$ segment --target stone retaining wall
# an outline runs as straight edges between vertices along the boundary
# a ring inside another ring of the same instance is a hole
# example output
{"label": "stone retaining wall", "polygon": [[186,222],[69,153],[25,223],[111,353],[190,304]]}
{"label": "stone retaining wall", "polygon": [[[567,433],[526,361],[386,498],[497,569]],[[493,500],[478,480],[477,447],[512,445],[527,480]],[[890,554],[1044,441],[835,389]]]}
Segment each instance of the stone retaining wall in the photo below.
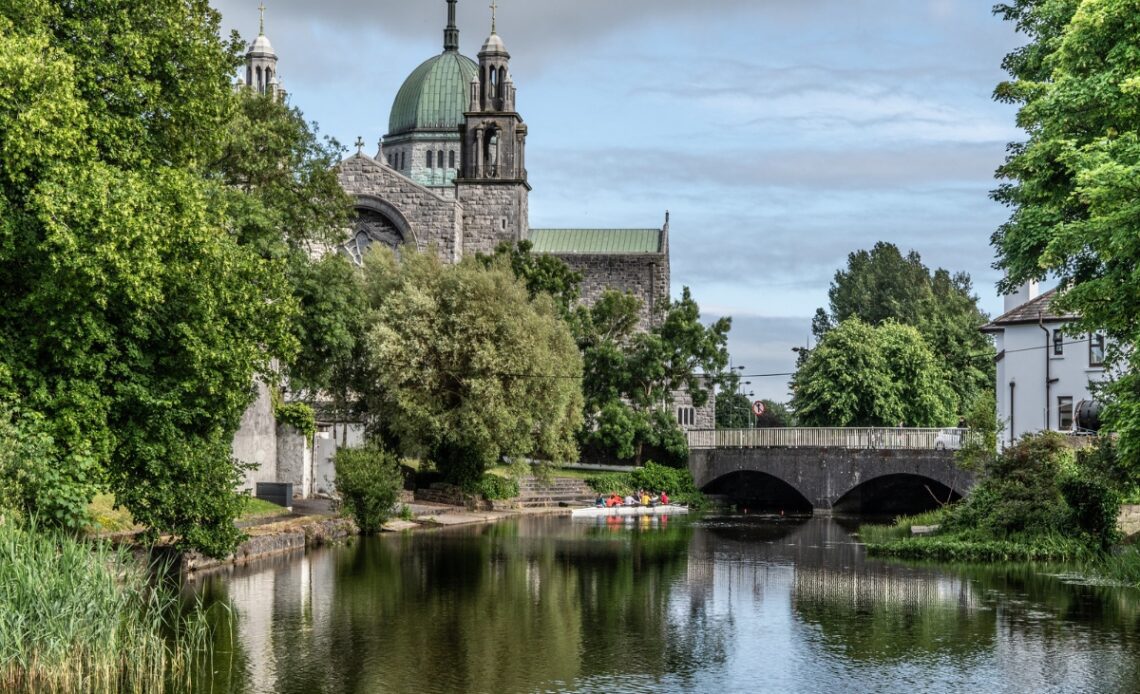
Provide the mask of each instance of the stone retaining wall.
{"label": "stone retaining wall", "polygon": [[1120,508],[1120,513],[1118,517],[1118,527],[1124,535],[1126,537],[1140,533],[1140,505],[1125,505]]}
{"label": "stone retaining wall", "polygon": [[239,546],[235,553],[221,559],[213,559],[196,552],[183,553],[178,561],[182,572],[191,572],[233,564],[242,564],[273,555],[296,551],[318,546],[359,534],[356,524],[350,519],[341,519],[317,520],[306,524],[284,528],[279,532],[271,532],[250,538]]}
{"label": "stone retaining wall", "polygon": [[468,506],[468,496],[457,486],[444,483],[434,483],[428,488],[419,488],[415,490],[414,497],[416,501],[459,506]]}

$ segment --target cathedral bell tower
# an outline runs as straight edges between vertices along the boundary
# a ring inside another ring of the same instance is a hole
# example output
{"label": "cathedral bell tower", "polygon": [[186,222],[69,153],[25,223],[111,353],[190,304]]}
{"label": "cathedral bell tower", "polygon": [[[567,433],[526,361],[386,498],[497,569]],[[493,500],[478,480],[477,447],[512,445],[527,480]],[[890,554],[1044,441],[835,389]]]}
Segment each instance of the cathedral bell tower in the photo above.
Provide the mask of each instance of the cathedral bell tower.
{"label": "cathedral bell tower", "polygon": [[459,128],[462,141],[461,168],[456,182],[459,201],[464,205],[465,229],[464,249],[468,252],[490,252],[502,241],[518,242],[528,237],[528,201],[531,188],[527,180],[525,153],[527,129],[515,107],[516,92],[509,70],[510,55],[497,32],[493,15],[491,32],[479,54],[478,74],[470,81],[469,103],[464,122]]}
{"label": "cathedral bell tower", "polygon": [[277,74],[278,57],[264,32],[264,20],[265,6],[262,2],[259,7],[260,14],[259,35],[251,44],[245,57],[246,71],[244,86],[260,94],[268,95],[275,100],[285,100],[285,92],[280,79]]}

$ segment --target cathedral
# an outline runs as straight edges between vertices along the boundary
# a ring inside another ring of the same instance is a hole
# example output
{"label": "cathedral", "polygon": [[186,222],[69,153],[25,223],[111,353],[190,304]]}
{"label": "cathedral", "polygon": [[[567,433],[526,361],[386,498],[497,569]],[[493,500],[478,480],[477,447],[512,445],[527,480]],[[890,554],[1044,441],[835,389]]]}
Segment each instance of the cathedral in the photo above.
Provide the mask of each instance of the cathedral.
{"label": "cathedral", "polygon": [[[354,201],[355,221],[340,250],[358,263],[373,244],[437,253],[450,264],[468,255],[493,252],[498,245],[528,240],[536,253],[555,256],[582,274],[581,299],[591,304],[609,289],[632,293],[642,301],[640,329],[649,329],[661,319],[670,300],[669,218],[666,212],[662,227],[634,229],[538,229],[529,227],[529,184],[525,155],[528,127],[519,112],[518,92],[510,71],[510,55],[494,24],[475,61],[460,53],[455,0],[448,0],[442,52],[415,66],[394,97],[386,133],[375,156],[365,155],[363,140],[357,139],[357,151],[336,167],[341,184]],[[333,456],[338,445],[336,422],[320,422],[311,448],[298,433],[276,429],[267,390],[247,413],[234,443],[234,456],[255,466],[245,482],[248,488],[261,481],[291,482],[300,497],[333,489]],[[236,86],[283,100],[286,94],[277,70],[278,57],[264,31],[264,18],[258,35],[248,48],[244,73]],[[683,429],[714,429],[715,397],[702,408],[694,408],[688,393],[678,392],[672,405]],[[348,424],[349,446],[362,442],[360,427]]]}
{"label": "cathedral", "polygon": [[[358,262],[373,243],[395,248],[413,246],[422,252],[433,248],[446,262],[456,262],[465,255],[492,252],[500,243],[530,240],[534,252],[556,256],[583,275],[582,298],[591,303],[607,289],[631,292],[642,300],[641,326],[648,329],[670,300],[670,269],[668,215],[662,227],[635,229],[531,229],[526,148],[528,128],[519,111],[518,92],[510,71],[511,56],[492,19],[491,31],[474,61],[459,52],[459,32],[456,22],[456,0],[447,0],[447,23],[443,33],[443,50],[413,69],[393,99],[387,130],[374,157],[366,155],[359,139],[356,153],[338,165],[339,181],[355,201],[356,219],[350,238],[342,250]],[[250,46],[244,80],[246,87],[281,98],[284,92],[277,74],[277,57],[264,34],[264,22],[258,36]]]}

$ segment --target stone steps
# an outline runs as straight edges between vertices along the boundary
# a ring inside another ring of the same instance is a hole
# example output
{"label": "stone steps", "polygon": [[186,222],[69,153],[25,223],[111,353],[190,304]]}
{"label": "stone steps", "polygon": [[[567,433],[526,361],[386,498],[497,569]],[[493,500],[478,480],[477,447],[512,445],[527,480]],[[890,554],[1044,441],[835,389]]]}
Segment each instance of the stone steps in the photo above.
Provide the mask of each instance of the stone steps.
{"label": "stone steps", "polygon": [[564,478],[554,478],[548,484],[534,478],[526,478],[520,481],[520,495],[517,499],[517,505],[523,508],[550,508],[564,506],[580,506],[592,504],[597,495],[581,480]]}

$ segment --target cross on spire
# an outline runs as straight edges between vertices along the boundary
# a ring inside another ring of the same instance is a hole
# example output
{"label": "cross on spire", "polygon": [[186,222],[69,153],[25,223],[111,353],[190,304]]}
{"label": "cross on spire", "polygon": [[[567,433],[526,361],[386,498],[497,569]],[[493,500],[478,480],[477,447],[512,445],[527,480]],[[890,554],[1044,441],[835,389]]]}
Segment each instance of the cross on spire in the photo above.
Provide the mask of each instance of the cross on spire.
{"label": "cross on spire", "polygon": [[264,16],[266,7],[264,2],[260,2],[258,7],[260,15],[259,35],[264,35]]}
{"label": "cross on spire", "polygon": [[494,34],[496,33],[496,24],[497,4],[497,0],[492,0],[490,7],[492,11],[492,24],[491,33]]}
{"label": "cross on spire", "polygon": [[362,156],[363,152],[363,149],[366,144],[362,137],[358,136],[357,141],[356,139],[355,145],[358,149],[358,156]]}

